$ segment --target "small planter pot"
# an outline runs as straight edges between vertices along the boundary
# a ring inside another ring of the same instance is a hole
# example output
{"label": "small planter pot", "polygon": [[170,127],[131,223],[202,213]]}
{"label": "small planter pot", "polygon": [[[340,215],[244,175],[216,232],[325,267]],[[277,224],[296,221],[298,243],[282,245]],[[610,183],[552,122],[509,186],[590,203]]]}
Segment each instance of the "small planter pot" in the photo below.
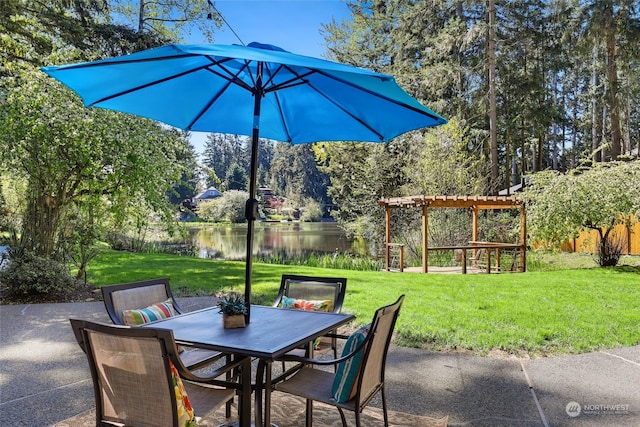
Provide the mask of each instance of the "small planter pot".
{"label": "small planter pot", "polygon": [[245,328],[245,317],[243,314],[237,315],[233,315],[223,314],[222,317],[223,323],[223,327],[228,329],[235,328]]}

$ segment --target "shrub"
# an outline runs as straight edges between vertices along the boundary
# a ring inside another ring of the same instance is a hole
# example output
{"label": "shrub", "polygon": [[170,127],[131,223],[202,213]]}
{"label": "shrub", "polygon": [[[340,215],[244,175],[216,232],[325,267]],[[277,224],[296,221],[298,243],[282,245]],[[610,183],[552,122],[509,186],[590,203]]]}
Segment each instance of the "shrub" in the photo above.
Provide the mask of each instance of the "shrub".
{"label": "shrub", "polygon": [[19,257],[15,257],[13,252],[8,268],[0,272],[0,284],[4,291],[5,297],[10,300],[28,301],[32,300],[41,301],[39,300],[50,301],[61,300],[75,289],[76,283],[70,272],[64,265],[52,260],[39,257],[27,252],[22,253]]}
{"label": "shrub", "polygon": [[323,213],[323,208],[320,203],[312,199],[305,200],[305,205],[302,210],[302,214],[299,220],[309,222],[318,221],[322,219]]}
{"label": "shrub", "polygon": [[624,239],[613,232],[609,234],[608,238],[600,238],[599,236],[596,246],[597,250],[594,256],[596,263],[601,267],[612,267],[617,265],[624,249],[625,243]]}
{"label": "shrub", "polygon": [[199,218],[204,221],[211,222],[215,222],[221,219],[217,217],[216,200],[205,200],[199,202],[196,210]]}
{"label": "shrub", "polygon": [[236,190],[228,190],[223,193],[222,196],[210,202],[199,203],[197,211],[199,217],[206,221],[227,221],[233,223],[241,223],[245,222],[245,205],[248,198],[248,193]]}

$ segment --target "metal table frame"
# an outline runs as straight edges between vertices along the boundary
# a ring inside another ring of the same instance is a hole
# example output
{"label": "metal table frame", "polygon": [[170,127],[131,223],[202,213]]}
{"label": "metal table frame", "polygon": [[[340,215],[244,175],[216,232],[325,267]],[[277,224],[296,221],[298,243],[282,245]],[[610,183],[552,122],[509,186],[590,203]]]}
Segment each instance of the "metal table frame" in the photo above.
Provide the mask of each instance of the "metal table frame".
{"label": "metal table frame", "polygon": [[[256,358],[268,365],[291,350],[307,343],[353,320],[353,315],[285,309],[255,305],[251,305],[251,322],[245,328],[225,329],[222,325],[222,316],[216,307],[209,308],[180,315],[142,326],[171,329],[178,344],[233,354],[235,358],[245,357],[241,374],[241,390],[239,398],[240,427],[247,427],[251,425],[251,359]],[[269,403],[269,390],[265,391],[265,425],[270,424]],[[256,425],[261,424],[261,402],[256,402]],[[256,393],[256,400],[261,399],[261,393]]]}

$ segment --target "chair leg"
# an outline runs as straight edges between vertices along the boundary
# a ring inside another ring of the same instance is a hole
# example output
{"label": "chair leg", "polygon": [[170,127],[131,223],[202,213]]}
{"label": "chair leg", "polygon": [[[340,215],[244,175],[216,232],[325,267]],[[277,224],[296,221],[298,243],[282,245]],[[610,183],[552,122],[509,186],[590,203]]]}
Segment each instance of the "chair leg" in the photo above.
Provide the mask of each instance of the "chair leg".
{"label": "chair leg", "polygon": [[384,422],[384,426],[387,427],[389,426],[386,399],[386,395],[385,391],[384,384],[382,384],[381,393],[383,410]]}
{"label": "chair leg", "polygon": [[[233,399],[231,399],[226,403],[225,408],[225,416],[227,419],[231,417]],[[230,371],[228,371],[225,377],[228,382],[231,382],[233,379],[233,373]],[[232,362],[232,359],[230,355],[226,355],[225,358],[226,363],[228,364]]]}
{"label": "chair leg", "polygon": [[[355,417],[356,427],[361,427],[361,419],[360,417],[361,413],[357,408],[355,412]],[[346,426],[347,425],[343,426],[346,427]]]}
{"label": "chair leg", "polygon": [[227,419],[231,417],[231,413],[232,407],[233,399],[232,399],[228,401],[227,402],[225,406],[225,416]]}
{"label": "chair leg", "polygon": [[313,400],[307,398],[306,403],[306,427],[312,427],[313,409]]}
{"label": "chair leg", "polygon": [[[343,427],[347,427],[346,418],[343,410],[339,407],[337,407],[338,410],[340,414]],[[357,412],[356,413],[356,424],[359,425],[359,420]]]}

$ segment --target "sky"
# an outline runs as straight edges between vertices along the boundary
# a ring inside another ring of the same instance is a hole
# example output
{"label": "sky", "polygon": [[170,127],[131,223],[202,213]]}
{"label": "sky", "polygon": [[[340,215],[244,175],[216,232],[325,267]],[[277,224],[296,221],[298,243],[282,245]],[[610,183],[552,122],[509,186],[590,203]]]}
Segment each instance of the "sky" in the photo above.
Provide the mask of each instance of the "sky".
{"label": "sky", "polygon": [[[223,16],[229,26],[223,23],[222,28],[216,32],[215,44],[241,44],[234,32],[245,45],[254,41],[274,45],[293,53],[322,58],[325,50],[323,37],[320,33],[321,24],[329,24],[334,17],[338,22],[349,16],[347,7],[342,0],[216,0],[215,7]],[[193,132],[191,141],[198,155],[202,153],[207,133]],[[195,37],[187,41],[191,43],[203,43],[207,41]]]}

